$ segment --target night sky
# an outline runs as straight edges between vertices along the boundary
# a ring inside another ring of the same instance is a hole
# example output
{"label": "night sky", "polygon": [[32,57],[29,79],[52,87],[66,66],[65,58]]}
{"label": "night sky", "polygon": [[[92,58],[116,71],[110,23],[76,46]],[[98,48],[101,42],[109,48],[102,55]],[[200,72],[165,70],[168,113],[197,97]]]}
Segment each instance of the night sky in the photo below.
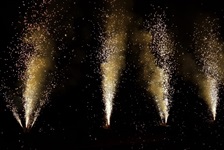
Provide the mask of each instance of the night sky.
{"label": "night sky", "polygon": [[[104,108],[101,85],[102,78],[99,70],[100,62],[98,57],[102,44],[100,40],[101,32],[104,26],[102,16],[106,7],[103,0],[92,1],[90,0],[66,0],[64,4],[60,4],[60,0],[53,0],[53,4],[59,3],[66,11],[62,11],[63,18],[59,21],[62,27],[55,27],[57,34],[53,35],[54,36],[56,48],[55,64],[56,68],[55,78],[56,86],[49,95],[48,103],[43,107],[37,120],[33,127],[29,132],[25,132],[19,125],[13,116],[11,110],[5,106],[8,104],[4,98],[5,86],[15,87],[19,85],[11,74],[16,69],[14,62],[16,59],[16,55],[10,55],[9,47],[13,45],[14,37],[21,33],[23,16],[29,6],[28,0],[20,1],[7,0],[1,6],[1,24],[0,57],[1,73],[0,102],[0,149],[27,149],[31,150],[58,149],[103,149],[174,149],[194,149],[198,147],[202,149],[223,149],[224,137],[224,87],[220,83],[219,94],[219,102],[217,108],[217,116],[215,121],[212,121],[212,115],[203,99],[198,94],[199,90],[197,84],[188,77],[193,76],[192,72],[184,68],[191,68],[190,64],[186,63],[187,56],[191,56],[194,60],[195,50],[192,44],[194,24],[204,17],[219,18],[220,34],[220,38],[224,37],[224,10],[221,2],[209,1],[169,1],[127,0],[124,2],[131,17],[133,17],[128,27],[126,57],[125,67],[120,78],[114,102],[110,129],[103,128],[105,122],[104,115]],[[144,81],[141,76],[141,71],[142,67],[139,64],[139,53],[132,42],[131,37],[132,33],[137,29],[142,29],[144,23],[154,12],[162,10],[165,12],[167,19],[166,21],[167,27],[172,34],[175,42],[176,52],[174,56],[174,63],[175,69],[171,80],[171,84],[174,90],[167,126],[162,126],[156,104],[152,97],[145,89]],[[62,28],[69,21],[73,26],[68,30]],[[22,8],[23,3],[28,4]]]}

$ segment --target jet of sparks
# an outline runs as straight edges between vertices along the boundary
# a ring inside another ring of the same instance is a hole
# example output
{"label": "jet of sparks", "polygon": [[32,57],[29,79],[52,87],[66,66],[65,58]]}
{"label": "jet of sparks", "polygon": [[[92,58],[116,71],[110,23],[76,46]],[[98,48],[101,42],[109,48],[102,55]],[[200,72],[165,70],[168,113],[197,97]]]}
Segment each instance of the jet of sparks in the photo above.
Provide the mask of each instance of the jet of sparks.
{"label": "jet of sparks", "polygon": [[[106,16],[105,23],[105,38],[104,36],[102,40],[103,40],[101,58],[103,60],[101,64],[102,84],[103,97],[103,101],[105,106],[105,111],[106,127],[110,127],[110,120],[113,108],[113,100],[116,92],[117,84],[119,83],[119,79],[123,68],[125,63],[125,58],[124,54],[126,45],[126,25],[127,19],[124,14],[123,9],[119,8],[120,9],[116,9]],[[107,1],[112,4],[111,5],[112,8],[115,7],[115,3]]]}
{"label": "jet of sparks", "polygon": [[[108,37],[107,38],[104,44],[103,52],[104,50],[105,52],[105,57],[107,57],[105,61],[101,65],[102,77],[103,100],[104,98],[105,109],[107,125],[110,125],[110,119],[112,111],[114,95],[116,91],[116,87],[119,81],[120,74],[124,65],[125,58],[123,52],[124,54],[125,44],[124,46],[125,33],[123,32],[124,33],[120,32],[122,33],[117,33],[113,34],[113,33]],[[111,52],[107,53],[109,52],[107,51],[113,51]]]}
{"label": "jet of sparks", "polygon": [[151,93],[155,96],[156,103],[157,102],[160,115],[161,119],[164,120],[164,123],[167,123],[168,118],[169,114],[169,74],[165,72],[165,70],[161,68],[157,67],[155,71],[152,75],[152,79],[150,85],[150,89]]}
{"label": "jet of sparks", "polygon": [[221,66],[220,66],[222,59],[223,54],[221,53],[223,45],[220,41],[219,36],[219,34],[217,30],[219,27],[216,22],[215,20],[211,20],[211,18],[207,18],[203,21],[203,25],[200,25],[196,26],[195,30],[194,39],[196,49],[196,53],[198,57],[199,61],[199,65],[203,66],[202,67],[201,71],[203,75],[203,77],[199,79],[197,79],[202,97],[205,101],[212,114],[214,121],[216,118],[216,112],[217,104],[219,99],[218,94],[219,89],[219,85],[218,80],[219,82],[222,72]]}
{"label": "jet of sparks", "polygon": [[23,125],[21,120],[16,109],[14,108],[16,107],[12,107],[12,110],[11,108],[13,115],[21,127],[23,128]]}
{"label": "jet of sparks", "polygon": [[211,111],[213,116],[213,120],[217,119],[216,118],[216,111],[218,99],[219,99],[218,94],[218,85],[217,80],[209,76],[208,76],[203,79],[201,79],[201,84],[200,82],[202,96],[203,96],[205,101],[208,105],[208,106]]}
{"label": "jet of sparks", "polygon": [[[13,94],[17,95],[11,99],[7,98],[7,100],[10,104],[10,108],[18,122],[21,124],[21,119],[25,119],[25,131],[29,131],[29,130],[34,124],[38,117],[42,107],[46,104],[50,92],[55,86],[54,78],[55,80],[56,76],[52,76],[53,70],[52,65],[55,45],[54,42],[62,41],[64,37],[72,36],[73,22],[73,9],[75,4],[71,1],[48,1],[45,0],[41,1],[33,1],[23,5],[20,14],[24,17],[18,22],[19,26],[24,28],[14,35],[17,38],[12,40],[13,47],[10,48],[10,52],[12,57],[19,55],[19,57],[15,63],[16,69],[12,69],[15,74],[17,79],[20,86],[14,89]],[[65,48],[65,43],[57,45],[59,50]],[[24,112],[24,118],[19,118]],[[12,97],[10,92],[8,97]],[[66,16],[66,19],[63,17]],[[13,60],[16,58],[12,58]]]}
{"label": "jet of sparks", "polygon": [[[163,15],[160,15],[156,16],[155,24],[151,27],[152,38],[151,49],[153,53],[157,55],[157,66],[155,71],[153,75],[152,74],[151,87],[151,92],[155,97],[156,102],[157,102],[161,118],[166,124],[168,119],[170,106],[169,104],[171,100],[170,94],[172,89],[170,85],[170,81],[172,73],[171,70],[173,66],[172,65],[171,59],[173,55],[174,47],[173,40],[172,42],[171,37],[168,33],[168,31],[164,20]],[[157,84],[152,84],[155,83]]]}
{"label": "jet of sparks", "polygon": [[141,60],[142,64],[143,62],[144,70],[144,75],[145,79],[147,82],[147,89],[153,96],[158,107],[158,112],[159,110],[160,117],[163,123],[167,123],[168,118],[169,114],[170,105],[170,95],[172,87],[170,86],[171,72],[171,58],[173,54],[173,43],[171,40],[170,36],[168,34],[165,23],[160,15],[159,15],[155,18],[155,24],[151,26],[150,31],[151,32],[141,32],[141,33],[140,35],[139,33],[137,38],[141,39],[140,42],[140,48],[142,49]]}
{"label": "jet of sparks", "polygon": [[44,26],[38,25],[30,28],[24,38],[24,42],[31,45],[33,47],[34,51],[27,59],[25,63],[26,65],[26,69],[24,75],[24,81],[25,89],[23,95],[24,104],[25,116],[25,124],[26,128],[31,128],[34,123],[39,113],[40,109],[41,106],[44,105],[46,96],[43,88],[45,83],[48,71],[51,67],[51,61],[50,48],[52,48],[51,41],[48,35],[47,34],[48,32]]}

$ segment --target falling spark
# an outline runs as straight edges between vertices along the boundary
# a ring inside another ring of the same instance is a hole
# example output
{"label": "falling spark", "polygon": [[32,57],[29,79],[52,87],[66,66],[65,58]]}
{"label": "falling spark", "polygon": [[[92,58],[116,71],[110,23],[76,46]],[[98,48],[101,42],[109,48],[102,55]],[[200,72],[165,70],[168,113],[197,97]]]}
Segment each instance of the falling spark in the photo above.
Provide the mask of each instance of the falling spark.
{"label": "falling spark", "polygon": [[155,99],[156,104],[157,102],[158,109],[161,119],[163,123],[167,123],[168,118],[169,114],[171,94],[171,89],[172,89],[170,85],[171,73],[171,58],[173,54],[173,44],[170,37],[167,32],[166,26],[161,16],[159,14],[155,19],[156,19],[155,24],[150,28],[150,32],[142,32],[141,35],[138,35],[141,40],[141,45],[142,51],[141,60],[143,64],[144,68],[144,75],[145,79],[147,82],[148,86],[147,90],[152,94]]}
{"label": "falling spark", "polygon": [[222,59],[223,54],[221,53],[223,45],[221,43],[219,38],[219,34],[217,30],[219,27],[216,23],[215,24],[216,20],[211,20],[211,18],[206,18],[203,23],[203,25],[197,26],[195,32],[194,36],[195,44],[197,52],[197,56],[199,60],[199,65],[201,65],[202,66],[201,73],[203,77],[199,78],[197,78],[197,82],[199,83],[200,92],[202,97],[205,101],[212,114],[214,121],[216,118],[216,112],[217,104],[219,99],[218,95],[219,87],[219,83],[222,72],[221,66],[220,66]]}
{"label": "falling spark", "polygon": [[[125,55],[124,57],[126,38],[126,29],[125,25],[127,21],[125,17],[124,12],[122,12],[122,9],[117,9],[107,16],[106,14],[105,27],[105,37],[102,38],[103,42],[102,47],[101,60],[102,58],[101,68],[102,80],[103,100],[105,107],[105,111],[106,127],[110,127],[110,120],[113,108],[113,101],[119,81],[120,76],[124,67],[125,61]],[[111,4],[114,8],[114,5],[112,1]]]}

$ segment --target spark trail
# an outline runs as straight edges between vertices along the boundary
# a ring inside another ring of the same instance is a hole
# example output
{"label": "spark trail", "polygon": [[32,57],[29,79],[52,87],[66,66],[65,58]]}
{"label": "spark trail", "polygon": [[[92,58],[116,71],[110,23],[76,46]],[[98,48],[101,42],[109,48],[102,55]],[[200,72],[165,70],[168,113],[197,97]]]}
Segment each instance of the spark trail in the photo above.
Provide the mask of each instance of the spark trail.
{"label": "spark trail", "polygon": [[217,26],[217,20],[209,18],[207,18],[201,23],[203,24],[196,24],[194,36],[194,40],[196,51],[196,55],[198,59],[198,64],[203,67],[201,67],[201,73],[200,78],[195,79],[198,83],[200,91],[202,97],[205,101],[208,106],[208,107],[212,114],[214,121],[216,118],[216,112],[218,100],[219,82],[221,80],[222,70],[221,64],[223,55],[221,51],[222,51],[223,45],[219,38],[219,31],[218,33],[219,26]]}
{"label": "spark trail", "polygon": [[23,125],[18,113],[16,109],[14,108],[16,107],[13,107],[11,108],[13,115],[21,127],[23,128]]}
{"label": "spark trail", "polygon": [[108,2],[110,6],[112,11],[108,14],[106,14],[105,25],[105,35],[102,39],[103,44],[102,45],[102,50],[101,57],[102,61],[101,65],[102,83],[103,96],[103,100],[105,107],[105,111],[106,127],[110,127],[110,121],[111,115],[113,108],[113,101],[119,81],[119,79],[125,64],[125,58],[124,54],[126,46],[126,30],[127,16],[125,16],[125,13],[123,9],[118,7],[116,1],[110,1],[112,2],[106,1]]}
{"label": "spark trail", "polygon": [[172,43],[171,38],[168,34],[165,23],[163,20],[162,16],[158,15],[159,16],[155,16],[155,24],[151,26],[150,31],[151,32],[142,32],[139,38],[140,40],[141,38],[141,46],[142,50],[141,59],[142,62],[144,67],[144,77],[147,82],[147,91],[149,91],[153,96],[157,105],[159,112],[160,118],[163,123],[167,123],[168,118],[169,114],[171,94],[172,87],[170,85],[170,81],[172,73],[171,71],[172,67],[171,62],[171,57],[173,56],[174,46],[173,41]]}

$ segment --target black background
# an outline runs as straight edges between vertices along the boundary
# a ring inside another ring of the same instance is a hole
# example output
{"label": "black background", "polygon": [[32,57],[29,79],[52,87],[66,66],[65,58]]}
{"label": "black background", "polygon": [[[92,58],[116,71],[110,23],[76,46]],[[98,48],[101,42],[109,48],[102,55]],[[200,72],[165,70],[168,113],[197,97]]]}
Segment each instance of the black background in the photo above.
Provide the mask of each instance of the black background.
{"label": "black background", "polygon": [[[172,84],[175,90],[173,95],[171,108],[167,126],[161,126],[159,116],[154,102],[147,93],[140,78],[141,68],[137,63],[138,58],[131,46],[126,50],[130,51],[126,55],[126,67],[124,71],[115,97],[110,129],[104,129],[104,106],[102,102],[101,77],[97,68],[99,68],[99,61],[97,57],[100,47],[99,37],[102,24],[100,15],[100,10],[105,4],[103,1],[77,0],[74,5],[70,5],[69,13],[74,14],[73,23],[74,26],[72,34],[68,39],[63,39],[65,49],[57,53],[58,61],[58,83],[55,89],[51,92],[49,103],[43,108],[37,121],[32,129],[26,134],[19,125],[6,105],[3,95],[4,89],[1,93],[0,110],[0,149],[113,149],[193,149],[200,147],[203,149],[219,149],[223,148],[224,136],[224,118],[223,89],[220,84],[219,103],[217,110],[217,119],[213,123],[212,117],[205,103],[198,95],[198,87],[192,82],[186,79],[180,70],[184,67],[181,59],[184,54],[193,54],[192,41],[193,26],[195,21],[202,16],[213,16],[219,18],[221,27],[220,33],[223,34],[223,16],[224,14],[221,2],[211,1],[159,1],[133,0],[130,11],[137,20],[146,19],[148,15],[154,13],[155,8],[159,6],[165,10],[168,19],[167,24],[175,36],[177,47],[176,59],[175,63],[176,67],[172,80]],[[1,63],[1,85],[10,83],[14,81],[3,83],[8,76],[6,72],[12,68],[5,64],[5,60],[10,60],[7,47],[16,33],[15,26],[18,21],[21,17],[18,12],[23,10],[19,9],[23,2],[9,0],[1,4],[1,35],[0,49],[1,53],[0,57]]]}

